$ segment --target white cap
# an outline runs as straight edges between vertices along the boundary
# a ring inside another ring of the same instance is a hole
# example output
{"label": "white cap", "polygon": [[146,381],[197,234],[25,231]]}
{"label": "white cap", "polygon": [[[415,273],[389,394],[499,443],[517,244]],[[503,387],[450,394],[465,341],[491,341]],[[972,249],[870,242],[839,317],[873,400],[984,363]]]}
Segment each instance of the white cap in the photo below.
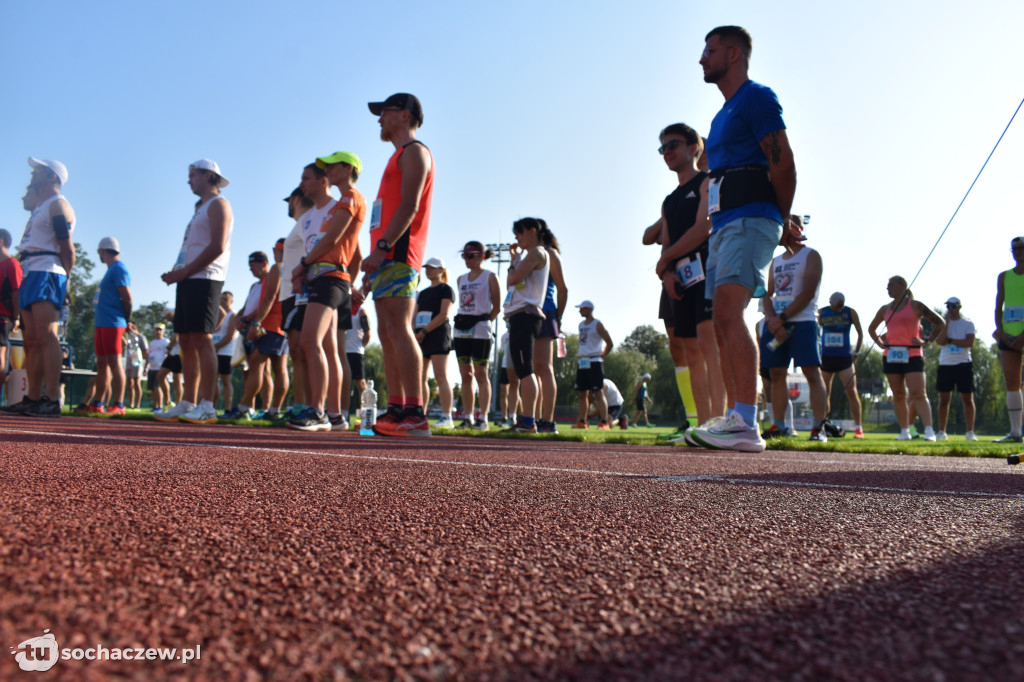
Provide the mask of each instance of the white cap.
{"label": "white cap", "polygon": [[643,379],[647,380],[651,379],[651,375],[649,373],[646,373],[643,375]]}
{"label": "white cap", "polygon": [[47,168],[56,174],[62,186],[68,181],[68,172],[66,167],[61,162],[50,159],[39,159],[32,157],[28,157],[28,164],[33,168]]}
{"label": "white cap", "polygon": [[222,188],[229,185],[229,181],[221,172],[217,163],[211,159],[204,158],[190,164],[190,168],[194,168],[202,170],[207,170],[216,173],[221,179],[217,186]]}
{"label": "white cap", "polygon": [[594,309],[594,304],[589,300],[585,300],[578,304],[574,307],[581,308],[587,308]]}
{"label": "white cap", "polygon": [[103,250],[110,250],[115,252],[120,253],[120,249],[119,244],[116,238],[110,237],[104,237],[99,244],[98,249]]}
{"label": "white cap", "polygon": [[438,258],[431,258],[424,263],[424,267],[428,267],[444,269],[445,268],[445,264],[443,260]]}

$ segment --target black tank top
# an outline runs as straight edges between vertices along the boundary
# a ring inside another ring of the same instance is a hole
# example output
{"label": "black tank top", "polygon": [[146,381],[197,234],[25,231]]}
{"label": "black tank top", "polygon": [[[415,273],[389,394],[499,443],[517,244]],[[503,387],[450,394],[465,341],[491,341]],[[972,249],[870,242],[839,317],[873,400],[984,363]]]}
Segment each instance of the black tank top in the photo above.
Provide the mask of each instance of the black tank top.
{"label": "black tank top", "polygon": [[[700,187],[708,173],[699,172],[696,176],[686,183],[677,187],[663,202],[663,209],[667,225],[669,242],[668,246],[677,241],[695,224],[700,203]],[[700,253],[702,262],[706,262],[709,247],[705,239],[701,246],[680,258],[692,257],[695,253]]]}

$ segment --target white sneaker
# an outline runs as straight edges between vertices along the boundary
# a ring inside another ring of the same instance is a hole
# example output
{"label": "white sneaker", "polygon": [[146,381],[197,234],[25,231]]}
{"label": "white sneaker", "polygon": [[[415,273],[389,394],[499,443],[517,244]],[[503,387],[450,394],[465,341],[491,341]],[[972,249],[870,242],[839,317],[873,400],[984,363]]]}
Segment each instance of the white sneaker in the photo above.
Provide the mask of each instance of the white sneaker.
{"label": "white sneaker", "polygon": [[433,428],[438,429],[451,429],[455,427],[454,420],[450,417],[443,417],[434,424]]}
{"label": "white sneaker", "polygon": [[931,442],[935,442],[937,438],[935,433],[932,427],[926,427],[924,436],[922,436],[923,440]]}
{"label": "white sneaker", "polygon": [[908,441],[913,440],[908,430],[902,430],[895,440],[900,441]]}
{"label": "white sneaker", "polygon": [[965,439],[968,441],[978,441],[978,439],[973,430],[966,433]]}
{"label": "white sneaker", "polygon": [[708,428],[700,427],[692,431],[691,436],[693,440],[708,448],[759,453],[764,451],[766,446],[756,427],[748,425],[738,413],[732,413],[722,421]]}
{"label": "white sneaker", "polygon": [[154,413],[154,418],[160,421],[167,422],[177,422],[180,417],[191,410],[195,409],[196,405],[191,405],[183,401],[177,404],[173,407],[167,410],[156,413]]}
{"label": "white sneaker", "polygon": [[[726,417],[718,416],[717,417],[713,417],[703,424],[696,427],[690,427],[683,433],[682,440],[688,445],[695,447],[704,447],[700,443],[693,439],[692,434],[694,430],[698,428],[703,429],[708,429],[720,423],[725,421]],[[678,439],[673,439],[673,442],[678,442]]]}
{"label": "white sneaker", "polygon": [[212,424],[218,422],[218,417],[215,409],[211,407],[204,407],[200,404],[192,409],[180,415],[180,420],[190,423],[197,424]]}
{"label": "white sneaker", "polygon": [[485,420],[481,420],[476,422],[474,429],[480,431],[489,431],[489,423]]}
{"label": "white sneaker", "polygon": [[948,436],[946,432],[944,431],[938,431],[935,435],[935,440],[939,441],[943,441],[948,440]]}

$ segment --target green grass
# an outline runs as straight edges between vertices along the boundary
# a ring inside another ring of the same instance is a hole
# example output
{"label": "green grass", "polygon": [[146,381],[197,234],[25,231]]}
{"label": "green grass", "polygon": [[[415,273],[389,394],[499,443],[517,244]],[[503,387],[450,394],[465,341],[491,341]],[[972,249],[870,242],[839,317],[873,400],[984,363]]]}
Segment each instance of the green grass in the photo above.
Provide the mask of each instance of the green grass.
{"label": "green grass", "polygon": [[[919,438],[909,441],[895,441],[896,433],[867,433],[863,440],[853,439],[850,435],[824,443],[808,441],[808,433],[794,438],[774,439],[768,447],[775,450],[916,455],[927,456],[988,457],[1003,457],[1024,452],[1024,444],[998,444],[991,442],[1005,434],[979,435],[979,441],[967,442],[962,435],[953,435],[946,441],[932,443]],[[475,438],[521,439],[618,445],[646,445],[672,448],[686,447],[684,443],[668,443],[659,439],[675,432],[675,427],[642,427],[632,426],[626,431],[616,428],[602,432],[594,427],[584,430],[572,429],[569,423],[559,424],[559,434],[523,434],[501,430],[492,425],[489,431],[481,432],[474,429],[448,429],[438,434]],[[97,414],[75,415],[98,419],[124,419],[142,421],[153,421],[152,411],[148,409],[131,409],[122,417]],[[284,428],[284,424],[261,420],[229,420],[222,423],[240,426],[254,426]],[[64,414],[71,415],[71,410],[65,407]],[[358,429],[357,422],[353,422],[353,431]]]}

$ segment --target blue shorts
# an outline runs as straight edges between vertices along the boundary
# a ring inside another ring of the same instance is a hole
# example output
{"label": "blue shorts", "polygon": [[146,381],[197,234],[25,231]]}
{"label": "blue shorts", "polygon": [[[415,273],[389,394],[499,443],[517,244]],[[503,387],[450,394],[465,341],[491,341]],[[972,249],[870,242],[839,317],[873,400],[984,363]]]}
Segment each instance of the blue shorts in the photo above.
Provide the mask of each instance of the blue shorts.
{"label": "blue shorts", "polygon": [[282,355],[284,351],[286,341],[286,337],[280,334],[268,331],[254,342],[254,348],[266,357],[278,357]]}
{"label": "blue shorts", "polygon": [[766,284],[768,271],[776,248],[782,236],[782,225],[775,220],[761,217],[743,217],[735,220],[716,230],[709,238],[709,252],[706,271],[705,297],[712,300],[715,287],[724,284],[739,284],[750,290],[755,298],[767,294]]}
{"label": "blue shorts", "polygon": [[767,356],[765,364],[770,368],[788,368],[791,359],[798,368],[821,366],[820,345],[820,328],[815,320],[796,322],[791,322],[785,325],[791,332],[790,338],[773,351],[767,347],[767,342],[773,337],[765,326],[764,335],[768,337],[764,348]]}
{"label": "blue shorts", "polygon": [[18,290],[19,308],[27,309],[34,303],[42,301],[52,303],[59,311],[63,306],[67,292],[68,279],[66,275],[49,272],[28,271],[24,275],[22,282]]}

